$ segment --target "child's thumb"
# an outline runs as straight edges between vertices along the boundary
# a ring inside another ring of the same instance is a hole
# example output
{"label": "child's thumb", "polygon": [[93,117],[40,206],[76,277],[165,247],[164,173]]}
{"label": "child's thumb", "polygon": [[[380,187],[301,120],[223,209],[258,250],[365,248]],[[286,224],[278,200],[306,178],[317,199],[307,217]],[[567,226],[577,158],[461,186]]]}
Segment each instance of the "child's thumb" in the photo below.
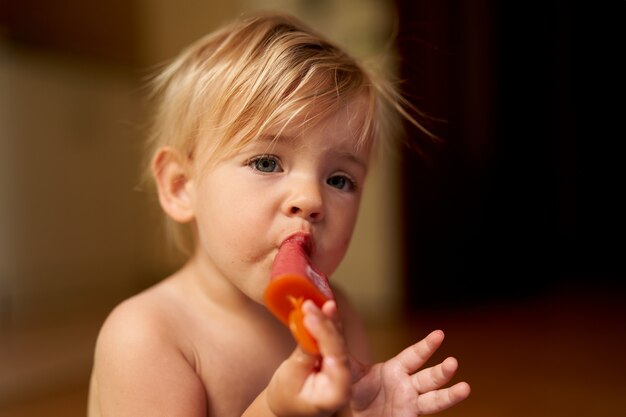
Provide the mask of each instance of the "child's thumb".
{"label": "child's thumb", "polygon": [[298,345],[294,350],[287,360],[294,375],[299,380],[303,380],[313,372],[315,372],[319,370],[321,362],[321,356],[312,354],[308,352]]}

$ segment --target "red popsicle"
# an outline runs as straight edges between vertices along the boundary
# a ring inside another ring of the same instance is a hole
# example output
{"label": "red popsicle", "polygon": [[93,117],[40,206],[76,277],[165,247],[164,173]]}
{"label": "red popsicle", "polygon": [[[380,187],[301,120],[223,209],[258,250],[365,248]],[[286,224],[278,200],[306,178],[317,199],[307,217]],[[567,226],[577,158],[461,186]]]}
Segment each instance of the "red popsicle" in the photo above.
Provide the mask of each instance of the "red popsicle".
{"label": "red popsicle", "polygon": [[289,328],[297,342],[304,350],[312,354],[319,354],[317,343],[304,326],[301,305],[305,300],[310,299],[320,308],[328,300],[334,298],[326,276],[312,266],[309,256],[311,245],[310,236],[302,234],[296,234],[283,242],[273,262],[269,286],[265,289],[264,300],[269,310]]}

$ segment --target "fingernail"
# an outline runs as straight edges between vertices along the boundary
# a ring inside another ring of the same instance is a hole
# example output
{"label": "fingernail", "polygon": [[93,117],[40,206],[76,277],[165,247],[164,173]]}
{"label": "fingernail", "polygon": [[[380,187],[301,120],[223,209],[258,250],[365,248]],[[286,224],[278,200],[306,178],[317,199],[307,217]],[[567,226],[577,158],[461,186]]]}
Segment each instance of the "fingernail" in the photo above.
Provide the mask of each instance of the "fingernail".
{"label": "fingernail", "polygon": [[304,316],[304,322],[307,327],[312,326],[310,327],[314,327],[318,326],[320,321],[318,317],[314,314],[308,314]]}
{"label": "fingernail", "polygon": [[311,300],[305,300],[302,305],[302,310],[305,312],[315,313],[318,309],[314,302]]}

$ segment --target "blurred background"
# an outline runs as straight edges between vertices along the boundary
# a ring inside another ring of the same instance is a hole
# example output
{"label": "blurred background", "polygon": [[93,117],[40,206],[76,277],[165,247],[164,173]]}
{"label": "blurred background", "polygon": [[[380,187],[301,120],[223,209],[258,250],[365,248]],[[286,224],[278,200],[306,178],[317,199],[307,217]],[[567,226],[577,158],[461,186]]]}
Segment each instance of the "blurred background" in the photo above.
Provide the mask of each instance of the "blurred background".
{"label": "blurred background", "polygon": [[333,278],[349,292],[367,322],[377,357],[382,361],[435,328],[446,330],[447,340],[435,360],[454,354],[462,364],[457,379],[472,383],[472,397],[441,416],[617,416],[626,413],[626,325],[624,164],[622,160],[624,78],[622,21],[624,1],[591,6],[553,0],[537,4],[478,1],[410,0],[232,0],[227,3],[214,0],[122,0],[70,2],[58,0],[0,0],[0,416],[84,416],[94,343],[101,323],[116,303],[160,280],[181,263],[163,244],[159,210],[154,197],[138,188],[148,104],[144,79],[190,42],[241,13],[258,8],[276,7],[294,12],[359,57],[375,62],[399,77],[410,100],[433,117],[429,127],[444,140],[436,146],[408,127],[408,141],[419,145],[426,158],[402,146],[382,155],[371,175],[350,253]]}

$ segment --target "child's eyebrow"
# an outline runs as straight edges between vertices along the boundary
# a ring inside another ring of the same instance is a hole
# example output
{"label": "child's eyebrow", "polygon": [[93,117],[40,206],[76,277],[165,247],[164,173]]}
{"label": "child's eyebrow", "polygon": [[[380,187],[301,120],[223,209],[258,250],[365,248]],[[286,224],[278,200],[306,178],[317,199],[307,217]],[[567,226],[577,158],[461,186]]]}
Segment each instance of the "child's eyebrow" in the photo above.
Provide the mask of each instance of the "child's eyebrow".
{"label": "child's eyebrow", "polygon": [[366,161],[354,153],[346,150],[340,150],[336,151],[333,151],[333,153],[342,159],[347,159],[347,160],[356,164],[362,168],[363,170],[367,171],[368,165]]}
{"label": "child's eyebrow", "polygon": [[269,134],[265,133],[267,134],[262,134],[258,136],[257,141],[261,143],[265,143],[269,146],[272,146],[278,143],[291,142],[292,138],[283,134]]}
{"label": "child's eyebrow", "polygon": [[266,146],[266,152],[271,152],[275,145],[279,143],[284,142],[285,140],[289,141],[290,137],[278,134],[261,134],[250,144],[252,145],[256,144],[258,146]]}
{"label": "child's eyebrow", "polygon": [[264,133],[259,135],[258,139],[261,141],[275,142],[280,141],[286,140],[288,141],[292,139],[291,136],[288,136],[282,133],[275,134],[269,133]]}

